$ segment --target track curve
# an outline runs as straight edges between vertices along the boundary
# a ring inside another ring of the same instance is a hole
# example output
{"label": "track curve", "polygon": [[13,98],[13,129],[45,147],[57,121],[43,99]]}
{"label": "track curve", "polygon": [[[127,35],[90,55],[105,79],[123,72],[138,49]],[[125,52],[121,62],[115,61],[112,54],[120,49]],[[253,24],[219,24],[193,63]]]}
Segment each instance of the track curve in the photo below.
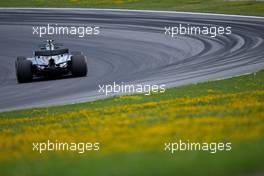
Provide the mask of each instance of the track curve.
{"label": "track curve", "polygon": [[[120,82],[158,84],[165,84],[169,87],[209,80],[224,78],[256,71],[264,67],[264,18],[256,18],[231,16],[179,13],[148,12],[138,11],[93,10],[52,9],[0,9],[0,39],[0,111],[72,103],[95,100],[106,97],[98,92],[98,85]],[[102,33],[98,36],[92,36],[83,38],[63,36],[54,36],[55,40],[76,51],[83,51],[88,58],[88,76],[83,78],[74,78],[34,82],[25,84],[17,84],[16,80],[14,62],[17,55],[31,56],[32,51],[44,38],[40,38],[32,34],[32,26],[47,25],[47,23],[52,24],[77,26],[81,25],[100,26]],[[217,25],[228,25],[232,27],[232,35],[213,38],[202,36],[180,36],[174,39],[164,35],[164,26],[174,26],[180,23],[196,25],[208,24]]]}

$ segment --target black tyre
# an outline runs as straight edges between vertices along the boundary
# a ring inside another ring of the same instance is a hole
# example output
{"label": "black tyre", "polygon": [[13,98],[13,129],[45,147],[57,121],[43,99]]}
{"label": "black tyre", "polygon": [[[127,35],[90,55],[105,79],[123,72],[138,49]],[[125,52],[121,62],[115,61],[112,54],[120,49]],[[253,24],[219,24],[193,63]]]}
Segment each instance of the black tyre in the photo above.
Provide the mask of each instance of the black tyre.
{"label": "black tyre", "polygon": [[17,64],[19,61],[26,60],[26,57],[22,56],[18,56],[15,62],[15,65],[17,69]]}
{"label": "black tyre", "polygon": [[85,58],[83,55],[75,55],[71,57],[71,65],[72,63],[71,67],[72,65],[71,69],[72,75],[77,77],[86,76],[87,74],[87,66]]}
{"label": "black tyre", "polygon": [[27,60],[25,60],[21,59],[23,60],[17,60],[16,64],[16,68],[17,80],[19,83],[23,83],[32,81],[33,76],[32,71],[32,65],[31,61]]}

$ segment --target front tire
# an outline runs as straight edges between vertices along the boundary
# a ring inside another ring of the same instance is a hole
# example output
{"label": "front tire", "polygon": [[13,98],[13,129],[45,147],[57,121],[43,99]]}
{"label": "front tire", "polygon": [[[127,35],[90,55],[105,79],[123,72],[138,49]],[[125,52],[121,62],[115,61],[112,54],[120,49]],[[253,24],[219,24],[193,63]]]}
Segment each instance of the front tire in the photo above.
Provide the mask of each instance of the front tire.
{"label": "front tire", "polygon": [[17,60],[16,64],[16,68],[17,80],[19,83],[24,83],[32,81],[33,76],[32,71],[32,65],[31,61],[27,60],[26,60],[20,59],[22,60]]}
{"label": "front tire", "polygon": [[71,57],[71,71],[73,76],[79,77],[86,76],[87,74],[87,66],[85,58],[83,55],[76,55]]}

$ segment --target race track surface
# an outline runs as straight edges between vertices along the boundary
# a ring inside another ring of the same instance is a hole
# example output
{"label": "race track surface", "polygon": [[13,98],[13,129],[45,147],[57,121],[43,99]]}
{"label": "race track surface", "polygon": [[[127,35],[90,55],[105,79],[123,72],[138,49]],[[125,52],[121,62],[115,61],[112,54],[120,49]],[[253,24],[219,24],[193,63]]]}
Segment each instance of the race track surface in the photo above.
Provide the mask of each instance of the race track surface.
{"label": "race track surface", "polygon": [[[0,111],[34,107],[38,107],[89,101],[106,97],[98,92],[98,84],[110,84],[114,82],[160,84],[165,84],[169,87],[229,77],[257,71],[264,68],[264,18],[256,18],[215,15],[172,13],[130,11],[98,10],[72,10],[44,9],[40,10],[28,9],[0,9]],[[75,51],[82,51],[88,57],[88,77],[39,81],[23,84],[17,84],[14,63],[17,56],[32,56],[33,51],[40,42],[47,39],[32,35],[32,26],[47,25],[47,23],[60,25],[83,26],[101,26],[100,35],[81,38],[74,36],[55,36],[51,38]],[[181,36],[174,38],[164,35],[164,26],[174,26],[180,23],[196,25],[210,24],[215,25],[228,25],[232,27],[232,35],[213,38],[205,36]]]}

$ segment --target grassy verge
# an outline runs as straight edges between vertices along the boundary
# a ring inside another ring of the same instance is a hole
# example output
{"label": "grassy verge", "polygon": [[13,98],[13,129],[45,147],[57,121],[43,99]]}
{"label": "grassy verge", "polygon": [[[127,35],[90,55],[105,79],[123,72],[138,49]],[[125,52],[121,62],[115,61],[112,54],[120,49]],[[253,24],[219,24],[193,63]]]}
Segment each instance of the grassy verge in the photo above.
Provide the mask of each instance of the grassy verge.
{"label": "grassy verge", "polygon": [[7,1],[0,1],[0,6],[5,7],[73,7],[96,8],[114,8],[137,9],[162,10],[169,10],[184,11],[199,12],[222,13],[232,14],[247,15],[251,15],[264,16],[264,2],[256,1],[252,0],[240,1],[211,0],[157,0],[88,0],[51,0],[22,0],[24,1],[16,0],[11,0]]}
{"label": "grassy verge", "polygon": [[[264,174],[264,168],[263,160],[264,118],[264,70],[253,74],[217,81],[179,87],[167,90],[165,94],[154,94],[150,96],[138,95],[112,98],[93,102],[73,105],[0,113],[0,169],[3,175],[71,175],[75,174],[90,175],[186,175],[231,175]],[[83,154],[68,151],[56,152],[45,152],[41,154],[32,150],[32,142],[44,142],[48,140],[64,142],[100,142],[100,152],[90,152]],[[201,143],[224,142],[232,142],[232,151],[219,151],[215,153],[194,151],[178,151],[173,154],[164,150],[164,142],[177,142],[181,140]]]}

